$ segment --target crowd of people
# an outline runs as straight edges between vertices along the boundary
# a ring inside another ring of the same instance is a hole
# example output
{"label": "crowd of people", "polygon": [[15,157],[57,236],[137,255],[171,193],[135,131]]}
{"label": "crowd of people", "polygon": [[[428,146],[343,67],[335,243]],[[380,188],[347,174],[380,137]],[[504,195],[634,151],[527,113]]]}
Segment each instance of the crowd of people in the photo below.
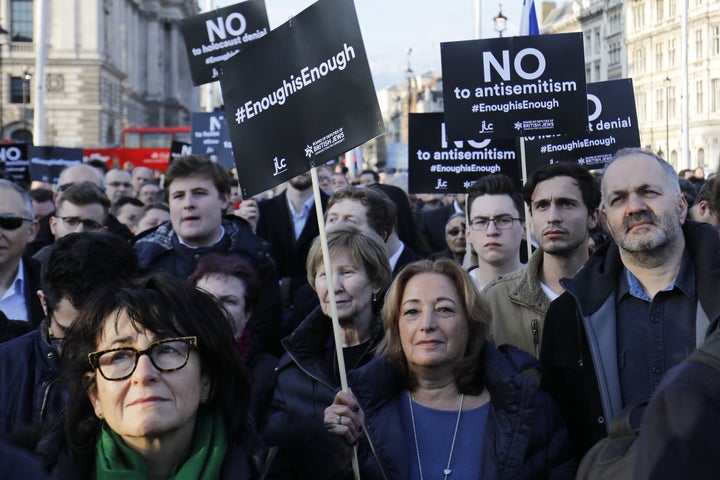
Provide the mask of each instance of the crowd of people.
{"label": "crowd of people", "polygon": [[327,245],[321,243],[311,178],[308,172],[265,194],[241,201],[233,172],[200,155],[177,157],[163,174],[141,167],[126,170],[95,163],[67,166],[55,185],[31,189],[0,179],[0,468],[13,478],[296,479],[408,479],[573,478],[586,452],[608,435],[614,419],[633,406],[632,428],[640,431],[628,474],[638,478],[714,477],[711,449],[720,432],[717,426],[720,370],[691,363],[699,347],[720,349],[720,301],[714,291],[720,283],[720,186],[698,169],[687,179],[654,153],[641,149],[621,149],[598,175],[570,161],[547,165],[531,173],[523,184],[502,174],[485,175],[460,195],[411,195],[370,169],[349,180],[340,164],[317,167]]}

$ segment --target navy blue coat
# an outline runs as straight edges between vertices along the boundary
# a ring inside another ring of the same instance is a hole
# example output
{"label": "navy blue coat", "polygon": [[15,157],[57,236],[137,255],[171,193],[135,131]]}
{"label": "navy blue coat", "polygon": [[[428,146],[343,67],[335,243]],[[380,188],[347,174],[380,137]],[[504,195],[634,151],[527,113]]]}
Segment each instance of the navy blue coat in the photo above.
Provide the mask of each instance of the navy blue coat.
{"label": "navy blue coat", "polygon": [[13,340],[0,344],[0,418],[0,435],[5,436],[23,431],[22,429],[51,419],[62,411],[66,400],[58,383],[61,368],[60,357],[47,339],[47,325],[44,321],[39,328]]}
{"label": "navy blue coat", "polygon": [[[331,319],[322,314],[318,306],[283,343],[287,353],[282,356],[278,368],[278,378],[272,401],[267,411],[260,431],[267,446],[279,446],[272,478],[323,479],[337,478],[344,455],[344,450],[334,435],[327,432],[323,426],[324,410],[333,403],[336,394],[340,389],[340,382],[335,368],[336,360]],[[359,360],[357,365],[345,365],[348,371],[372,359],[371,351],[383,336],[382,326],[378,318],[370,342],[365,353]]]}
{"label": "navy blue coat", "polygon": [[[539,365],[532,356],[512,346],[501,346],[499,350],[486,341],[481,362],[486,386],[491,397],[483,447],[478,453],[483,459],[482,480],[504,479],[574,478],[576,467],[568,441],[567,433],[558,409],[548,394],[539,390],[534,380],[520,371]],[[402,380],[391,366],[381,357],[377,357],[360,369],[349,373],[349,384],[365,413],[366,436],[360,450],[361,476],[364,480],[385,479],[409,480],[410,462],[415,461],[412,432],[406,432],[403,426],[400,401],[405,398]]]}

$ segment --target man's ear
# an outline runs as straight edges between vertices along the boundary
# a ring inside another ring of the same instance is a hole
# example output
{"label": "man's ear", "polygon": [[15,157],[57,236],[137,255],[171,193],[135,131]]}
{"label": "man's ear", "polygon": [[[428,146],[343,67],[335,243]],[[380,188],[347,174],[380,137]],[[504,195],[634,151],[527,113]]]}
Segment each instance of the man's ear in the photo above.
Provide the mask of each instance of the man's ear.
{"label": "man's ear", "polygon": [[27,242],[28,244],[34,241],[35,238],[39,230],[39,224],[37,220],[33,220],[33,221],[30,226],[29,231]]}
{"label": "man's ear", "polygon": [[49,221],[49,225],[51,232],[53,234],[53,238],[56,234],[56,229],[57,221],[57,217],[54,216],[50,216]]}
{"label": "man's ear", "polygon": [[591,230],[597,226],[599,221],[599,210],[597,209],[596,208],[588,218],[588,229]]}
{"label": "man's ear", "polygon": [[39,299],[45,316],[49,315],[48,314],[48,310],[46,300],[44,293],[42,289],[36,291],[36,295],[37,295]]}

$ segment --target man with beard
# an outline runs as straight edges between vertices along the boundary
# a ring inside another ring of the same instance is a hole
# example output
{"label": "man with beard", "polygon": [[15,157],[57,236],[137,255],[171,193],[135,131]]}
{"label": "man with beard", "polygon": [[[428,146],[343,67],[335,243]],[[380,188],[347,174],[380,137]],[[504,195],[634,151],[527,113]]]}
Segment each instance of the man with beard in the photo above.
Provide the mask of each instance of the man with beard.
{"label": "man with beard", "polygon": [[[306,172],[291,179],[288,183],[287,189],[275,197],[258,203],[257,235],[271,243],[271,255],[275,262],[279,274],[283,302],[286,307],[292,308],[292,300],[297,289],[308,282],[305,263],[312,241],[319,233],[310,173]],[[321,191],[321,204],[324,210],[327,203],[328,196]]]}
{"label": "man with beard", "polygon": [[492,312],[492,333],[497,344],[509,343],[539,357],[544,318],[551,301],[565,291],[559,280],[573,277],[589,258],[588,244],[589,232],[598,223],[597,210],[600,200],[600,193],[591,174],[584,168],[573,162],[562,162],[542,167],[534,172],[523,187],[523,197],[530,213],[530,221],[538,247],[524,269],[498,277],[485,288],[484,293]]}
{"label": "man with beard", "polygon": [[[602,214],[613,240],[600,247],[572,279],[560,280],[566,292],[551,304],[546,315],[540,359],[545,370],[541,383],[556,399],[561,409],[578,456],[584,454],[593,444],[607,435],[613,418],[626,406],[636,404],[653,393],[667,370],[681,362],[703,341],[709,325],[720,319],[720,299],[716,292],[720,277],[717,253],[720,247],[717,231],[711,226],[686,220],[687,204],[680,191],[677,176],[671,165],[650,151],[634,148],[619,150],[607,165],[602,181]],[[638,418],[633,418],[633,427],[637,426]]]}

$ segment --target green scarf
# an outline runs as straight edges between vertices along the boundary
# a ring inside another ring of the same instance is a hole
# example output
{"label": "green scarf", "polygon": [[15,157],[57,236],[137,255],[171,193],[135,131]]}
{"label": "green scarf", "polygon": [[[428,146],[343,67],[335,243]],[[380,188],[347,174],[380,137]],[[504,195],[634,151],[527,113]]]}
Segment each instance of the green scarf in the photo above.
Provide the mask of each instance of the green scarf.
{"label": "green scarf", "polygon": [[[196,424],[191,446],[187,457],[177,464],[168,479],[190,479],[207,480],[219,478],[222,465],[228,447],[221,414],[217,412],[213,414],[205,412],[199,412],[196,418]],[[95,463],[95,473],[97,479],[123,480],[146,479],[148,475],[147,465],[140,455],[124,443],[120,436],[104,423],[96,446]]]}

